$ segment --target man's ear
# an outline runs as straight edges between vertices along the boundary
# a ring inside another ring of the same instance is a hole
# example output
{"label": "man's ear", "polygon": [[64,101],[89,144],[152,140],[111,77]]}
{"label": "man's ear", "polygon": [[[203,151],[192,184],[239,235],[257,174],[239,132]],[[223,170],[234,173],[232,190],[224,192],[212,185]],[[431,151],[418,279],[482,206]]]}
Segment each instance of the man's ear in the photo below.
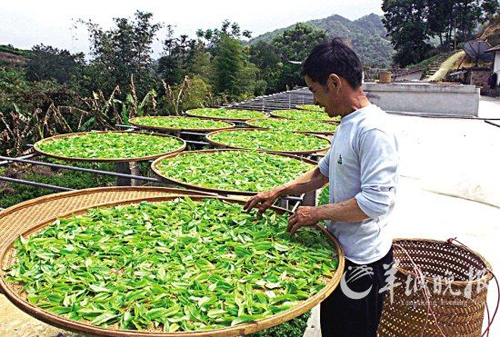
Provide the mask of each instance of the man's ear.
{"label": "man's ear", "polygon": [[342,85],[342,81],[341,81],[339,76],[333,73],[329,75],[327,82],[328,88],[337,94],[340,92]]}

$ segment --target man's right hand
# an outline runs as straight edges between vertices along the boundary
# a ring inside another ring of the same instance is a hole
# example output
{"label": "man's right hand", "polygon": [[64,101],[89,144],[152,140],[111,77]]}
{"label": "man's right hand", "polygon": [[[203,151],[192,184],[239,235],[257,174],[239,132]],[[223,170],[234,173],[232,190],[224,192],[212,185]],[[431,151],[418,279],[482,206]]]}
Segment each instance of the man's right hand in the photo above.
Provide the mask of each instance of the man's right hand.
{"label": "man's right hand", "polygon": [[254,208],[259,208],[258,215],[260,216],[270,207],[275,203],[275,202],[281,195],[282,188],[276,188],[269,191],[259,193],[248,200],[244,206],[244,210],[249,211]]}

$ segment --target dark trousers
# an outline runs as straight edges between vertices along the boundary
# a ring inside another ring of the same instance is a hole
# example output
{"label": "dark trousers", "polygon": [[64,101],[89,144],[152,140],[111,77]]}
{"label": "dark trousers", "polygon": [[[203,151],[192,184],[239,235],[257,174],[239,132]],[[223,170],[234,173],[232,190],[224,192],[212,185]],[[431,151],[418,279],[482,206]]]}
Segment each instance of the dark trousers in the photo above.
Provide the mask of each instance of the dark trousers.
{"label": "dark trousers", "polygon": [[389,270],[388,265],[392,267],[393,257],[392,247],[387,255],[378,261],[373,263],[362,266],[356,264],[346,259],[344,275],[345,284],[343,286],[339,285],[331,295],[321,303],[320,316],[322,337],[336,337],[340,336],[359,337],[367,337],[376,336],[377,328],[380,321],[386,290],[381,293],[378,291],[386,287],[385,276],[385,272]]}

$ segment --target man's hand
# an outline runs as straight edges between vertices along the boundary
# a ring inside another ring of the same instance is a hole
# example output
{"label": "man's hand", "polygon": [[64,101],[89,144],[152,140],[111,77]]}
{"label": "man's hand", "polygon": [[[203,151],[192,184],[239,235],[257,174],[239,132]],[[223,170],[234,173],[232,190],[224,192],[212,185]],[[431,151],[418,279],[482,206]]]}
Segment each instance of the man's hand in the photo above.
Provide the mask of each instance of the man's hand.
{"label": "man's hand", "polygon": [[248,200],[244,206],[244,210],[249,211],[254,208],[259,208],[258,215],[260,216],[270,207],[274,204],[275,201],[279,198],[281,194],[281,190],[278,188],[268,191],[259,193]]}
{"label": "man's hand", "polygon": [[292,236],[296,233],[299,228],[306,226],[313,226],[318,223],[322,219],[319,219],[318,214],[318,207],[301,206],[297,210],[297,211],[290,216],[289,221],[287,228],[287,233],[289,231]]}

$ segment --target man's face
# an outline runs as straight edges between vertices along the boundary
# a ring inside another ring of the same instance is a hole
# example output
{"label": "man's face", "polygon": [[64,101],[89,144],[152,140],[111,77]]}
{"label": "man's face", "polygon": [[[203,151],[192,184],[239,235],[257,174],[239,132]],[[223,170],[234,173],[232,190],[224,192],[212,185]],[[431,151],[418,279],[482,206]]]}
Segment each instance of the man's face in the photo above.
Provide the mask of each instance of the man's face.
{"label": "man's face", "polygon": [[322,85],[318,82],[313,81],[310,77],[306,75],[305,78],[306,83],[310,90],[313,94],[314,100],[314,104],[324,107],[326,111],[330,117],[334,117],[338,114],[335,110],[335,105],[333,101],[332,93],[329,89],[327,85]]}

